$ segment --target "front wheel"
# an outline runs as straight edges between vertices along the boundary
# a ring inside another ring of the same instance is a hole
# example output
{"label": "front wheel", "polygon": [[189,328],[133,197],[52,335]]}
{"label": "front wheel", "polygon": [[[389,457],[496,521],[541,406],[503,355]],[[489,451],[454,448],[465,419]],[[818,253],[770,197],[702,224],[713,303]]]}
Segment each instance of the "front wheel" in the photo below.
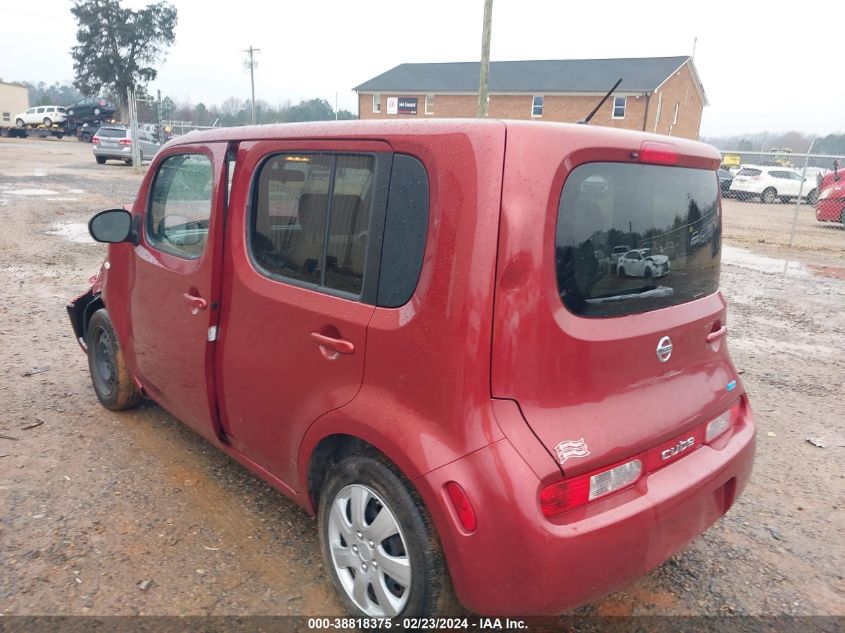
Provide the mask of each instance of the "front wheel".
{"label": "front wheel", "polygon": [[105,309],[98,309],[91,318],[86,333],[86,343],[88,350],[89,369],[95,393],[103,406],[111,410],[122,410],[136,407],[141,402],[141,395],[127,368],[124,353],[116,336],[109,315]]}
{"label": "front wheel", "polygon": [[819,195],[817,189],[812,189],[807,196],[807,203],[810,205],[814,205],[817,203]]}
{"label": "front wheel", "polygon": [[357,454],[342,459],[332,470],[320,496],[318,523],[321,546],[325,565],[334,586],[346,608],[357,616],[388,618],[429,616],[441,613],[451,602],[451,587],[439,542],[425,508],[395,468],[376,455],[370,456]]}
{"label": "front wheel", "polygon": [[43,120],[43,125],[46,127],[52,127],[52,121],[49,117],[45,117]]}
{"label": "front wheel", "polygon": [[25,125],[25,123],[23,119],[18,118],[17,120],[16,118],[16,126],[20,128],[23,128]]}
{"label": "front wheel", "polygon": [[626,275],[624,267],[620,266],[618,266],[618,270],[617,270],[619,278],[620,277],[625,277]]}

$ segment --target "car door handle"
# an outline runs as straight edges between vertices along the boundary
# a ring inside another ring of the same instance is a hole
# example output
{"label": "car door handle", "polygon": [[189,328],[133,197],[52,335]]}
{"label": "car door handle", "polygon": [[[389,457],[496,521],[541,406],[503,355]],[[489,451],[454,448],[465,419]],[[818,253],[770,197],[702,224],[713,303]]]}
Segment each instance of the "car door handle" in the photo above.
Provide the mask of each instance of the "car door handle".
{"label": "car door handle", "polygon": [[716,341],[723,337],[727,334],[727,326],[723,325],[718,329],[709,333],[706,337],[706,341],[708,344]]}
{"label": "car door handle", "polygon": [[201,310],[205,310],[208,306],[208,302],[203,298],[192,294],[187,292],[182,295],[185,300],[191,307],[192,314],[197,314]]}
{"label": "car door handle", "polygon": [[310,335],[311,339],[320,346],[334,351],[340,354],[348,355],[354,353],[355,348],[353,343],[344,339],[336,338],[324,335],[318,332],[311,332]]}

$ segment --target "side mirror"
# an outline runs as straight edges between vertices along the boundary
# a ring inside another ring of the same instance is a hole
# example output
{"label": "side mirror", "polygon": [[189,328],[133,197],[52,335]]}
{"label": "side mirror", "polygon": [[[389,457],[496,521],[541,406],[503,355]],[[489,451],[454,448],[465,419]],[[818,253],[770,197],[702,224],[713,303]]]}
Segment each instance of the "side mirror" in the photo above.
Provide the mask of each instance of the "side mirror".
{"label": "side mirror", "polygon": [[123,209],[110,209],[99,212],[92,217],[88,224],[88,229],[90,234],[95,241],[103,243],[118,243],[128,241],[132,233],[132,217],[130,213]]}

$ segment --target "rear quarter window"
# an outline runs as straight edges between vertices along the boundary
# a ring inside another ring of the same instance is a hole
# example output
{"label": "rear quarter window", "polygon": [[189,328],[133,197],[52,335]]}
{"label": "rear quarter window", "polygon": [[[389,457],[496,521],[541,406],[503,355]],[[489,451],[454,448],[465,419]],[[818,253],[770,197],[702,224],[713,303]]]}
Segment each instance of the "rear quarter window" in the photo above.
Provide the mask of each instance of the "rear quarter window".
{"label": "rear quarter window", "polygon": [[758,169],[744,168],[737,173],[738,176],[757,176],[761,175],[762,171]]}
{"label": "rear quarter window", "polygon": [[555,245],[555,261],[558,289],[565,306],[575,314],[587,317],[610,317],[639,313],[678,305],[716,292],[719,282],[721,225],[716,172],[707,170],[651,165],[614,163],[589,163],[575,168],[565,182],[559,204]]}

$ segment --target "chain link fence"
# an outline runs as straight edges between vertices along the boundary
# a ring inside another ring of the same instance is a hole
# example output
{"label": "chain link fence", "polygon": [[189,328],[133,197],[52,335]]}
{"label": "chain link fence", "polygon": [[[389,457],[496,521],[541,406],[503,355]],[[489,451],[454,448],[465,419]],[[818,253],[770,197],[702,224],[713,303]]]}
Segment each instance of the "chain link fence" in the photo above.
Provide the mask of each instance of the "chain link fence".
{"label": "chain link fence", "polygon": [[722,151],[722,167],[719,174],[723,200],[723,233],[726,243],[740,246],[767,245],[783,251],[786,257],[790,248],[806,251],[816,251],[821,258],[845,257],[845,170],[845,156],[794,153],[786,149],[772,149],[765,151]]}

